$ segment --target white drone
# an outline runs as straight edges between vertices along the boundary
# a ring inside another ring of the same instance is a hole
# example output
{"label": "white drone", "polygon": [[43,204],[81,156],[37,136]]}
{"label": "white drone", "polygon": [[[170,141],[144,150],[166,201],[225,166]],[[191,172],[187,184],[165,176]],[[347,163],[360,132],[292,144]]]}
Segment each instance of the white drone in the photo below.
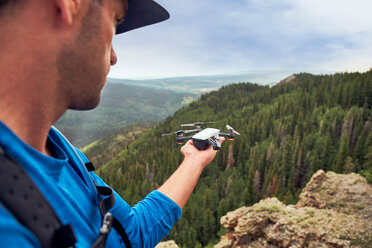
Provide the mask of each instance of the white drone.
{"label": "white drone", "polygon": [[[217,151],[221,149],[221,143],[219,138],[220,136],[228,138],[230,140],[235,140],[235,134],[239,135],[241,134],[236,131],[230,126],[226,124],[226,127],[229,131],[229,133],[221,133],[219,129],[211,128],[202,129],[202,125],[209,124],[215,122],[207,122],[205,123],[199,122],[195,123],[189,124],[182,124],[181,127],[189,127],[194,126],[197,128],[193,130],[181,130],[171,133],[166,134],[162,134],[162,136],[177,134],[177,143],[181,144],[185,141],[192,139],[195,147],[200,150],[206,150],[210,146],[214,147],[212,149]],[[184,137],[183,134],[192,132],[196,132],[196,134],[192,136]]]}

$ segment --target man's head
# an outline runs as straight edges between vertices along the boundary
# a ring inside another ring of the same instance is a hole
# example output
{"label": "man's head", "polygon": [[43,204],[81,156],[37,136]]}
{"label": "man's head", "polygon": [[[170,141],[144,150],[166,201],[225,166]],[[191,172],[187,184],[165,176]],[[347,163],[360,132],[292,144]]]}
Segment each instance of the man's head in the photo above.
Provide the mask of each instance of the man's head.
{"label": "man's head", "polygon": [[98,105],[100,98],[100,93],[106,81],[106,77],[111,66],[115,64],[117,60],[116,55],[112,46],[112,38],[116,31],[116,27],[124,17],[127,9],[127,2],[120,0],[107,0],[100,2],[96,0],[91,0],[81,20],[81,24],[77,31],[70,41],[62,46],[57,58],[57,65],[61,89],[65,93],[65,97],[69,99],[69,108],[76,109],[91,109]]}
{"label": "man's head", "polygon": [[[114,65],[117,59],[112,44],[113,35],[167,19],[169,15],[164,9],[151,0],[0,0],[0,40],[9,44],[7,54],[11,51],[22,51],[23,57],[19,55],[15,60],[22,62],[29,70],[21,70],[25,78],[34,79],[28,84],[33,84],[37,90],[43,93],[45,87],[53,91],[48,94],[66,108],[79,109],[90,109],[95,107],[99,104],[101,90],[105,83],[110,66]],[[5,25],[4,16],[12,21]],[[126,19],[122,24],[121,19]]]}
{"label": "man's head", "polygon": [[6,0],[2,0],[0,11],[0,62],[1,74],[6,76],[1,88],[5,92],[12,90],[20,96],[21,101],[25,101],[28,106],[52,106],[50,111],[59,112],[53,116],[61,115],[67,108],[80,109],[91,109],[98,105],[101,90],[105,83],[110,66],[116,64],[116,56],[112,47],[112,39],[119,21],[124,18],[127,8],[127,0]]}
{"label": "man's head", "polygon": [[[115,33],[121,33],[168,19],[170,14],[152,0],[92,0],[83,18],[81,27],[75,40],[64,47],[59,55],[58,63],[60,75],[60,80],[72,86],[66,90],[77,89],[69,92],[73,99],[69,108],[78,109],[90,109],[96,107],[99,102],[101,90],[103,86],[110,67],[116,63],[117,59],[116,55],[112,46],[112,38]],[[83,95],[80,87],[73,87],[81,85],[84,89]]]}

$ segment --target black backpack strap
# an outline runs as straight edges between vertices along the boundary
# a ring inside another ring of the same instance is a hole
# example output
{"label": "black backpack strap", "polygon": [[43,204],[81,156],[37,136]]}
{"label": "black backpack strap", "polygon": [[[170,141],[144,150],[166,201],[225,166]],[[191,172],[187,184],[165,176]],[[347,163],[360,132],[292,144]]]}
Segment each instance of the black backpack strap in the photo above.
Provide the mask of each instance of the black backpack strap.
{"label": "black backpack strap", "polygon": [[126,248],[132,248],[132,247],[126,232],[125,230],[118,220],[114,217],[113,216],[113,220],[112,227],[118,232],[121,237],[123,241],[126,246]]}
{"label": "black backpack strap", "polygon": [[[109,213],[109,211],[114,205],[116,200],[113,192],[111,188],[103,186],[98,186],[94,179],[93,182],[96,187],[98,192],[99,202],[100,211],[103,217],[103,223],[101,228],[99,237],[93,246],[93,248],[100,247],[104,246],[108,233],[112,226],[117,232],[121,237],[124,243],[127,248],[132,248],[132,247],[127,234],[124,228],[116,218]],[[89,172],[96,170],[91,162],[89,162],[84,164]]]}
{"label": "black backpack strap", "polygon": [[35,184],[22,167],[13,159],[3,152],[0,146],[0,201],[6,209],[8,209],[19,222],[34,233],[41,243],[42,247],[73,247],[76,242],[76,238],[71,225],[63,225],[54,210]]}
{"label": "black backpack strap", "polygon": [[94,166],[91,162],[87,162],[86,164],[85,162],[85,166],[89,173],[90,172],[95,171],[95,167]]}
{"label": "black backpack strap", "polygon": [[[70,224],[63,225],[59,218],[50,204],[20,164],[19,164],[2,150],[0,146],[0,201],[6,209],[8,209],[19,222],[35,234],[42,246],[48,248],[50,247],[63,248],[73,247],[77,240]],[[117,219],[108,212],[115,205],[115,197],[111,188],[97,185],[93,180],[98,192],[100,211],[103,217],[103,222],[100,231],[99,237],[93,247],[104,247],[107,238],[112,226],[118,232],[127,248],[132,248],[131,244],[125,230]],[[89,162],[86,165],[88,171],[95,171],[93,164]],[[103,200],[102,196],[106,197]]]}

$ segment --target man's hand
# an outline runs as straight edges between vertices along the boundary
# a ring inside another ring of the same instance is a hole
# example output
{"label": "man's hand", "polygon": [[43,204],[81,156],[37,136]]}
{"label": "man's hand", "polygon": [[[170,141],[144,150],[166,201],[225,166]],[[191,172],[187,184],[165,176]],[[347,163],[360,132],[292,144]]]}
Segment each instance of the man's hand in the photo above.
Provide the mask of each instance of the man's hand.
{"label": "man's hand", "polygon": [[[181,153],[185,156],[185,160],[189,160],[196,164],[200,163],[200,165],[203,169],[213,160],[215,156],[217,151],[213,150],[213,146],[209,146],[206,150],[201,151],[194,147],[193,142],[194,141],[190,140],[182,147],[181,148]],[[222,145],[225,139],[224,137],[220,137],[220,141]]]}
{"label": "man's hand", "polygon": [[[212,145],[205,150],[201,151],[194,147],[191,139],[181,148],[181,153],[184,155],[185,159],[178,168],[171,176],[158,190],[167,196],[180,206],[181,210],[183,208],[190,196],[195,187],[200,175],[206,166],[212,161],[216,154],[216,151],[213,150]],[[221,143],[225,140],[222,136],[220,139]]]}

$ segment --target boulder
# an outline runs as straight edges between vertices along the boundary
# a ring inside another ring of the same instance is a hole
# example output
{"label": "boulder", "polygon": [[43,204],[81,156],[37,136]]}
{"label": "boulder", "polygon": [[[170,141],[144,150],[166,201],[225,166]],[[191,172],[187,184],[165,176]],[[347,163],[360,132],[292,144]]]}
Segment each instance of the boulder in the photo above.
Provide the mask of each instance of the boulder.
{"label": "boulder", "polygon": [[227,233],[215,247],[219,248],[236,247],[284,247],[288,248],[313,247],[332,247],[336,248],[351,247],[372,247],[372,186],[360,175],[353,173],[347,175],[330,172],[326,173],[321,170],[315,173],[300,195],[298,202],[295,206],[291,205],[287,206],[275,198],[264,199],[250,207],[243,207],[228,213],[221,218],[221,224],[227,229]]}

